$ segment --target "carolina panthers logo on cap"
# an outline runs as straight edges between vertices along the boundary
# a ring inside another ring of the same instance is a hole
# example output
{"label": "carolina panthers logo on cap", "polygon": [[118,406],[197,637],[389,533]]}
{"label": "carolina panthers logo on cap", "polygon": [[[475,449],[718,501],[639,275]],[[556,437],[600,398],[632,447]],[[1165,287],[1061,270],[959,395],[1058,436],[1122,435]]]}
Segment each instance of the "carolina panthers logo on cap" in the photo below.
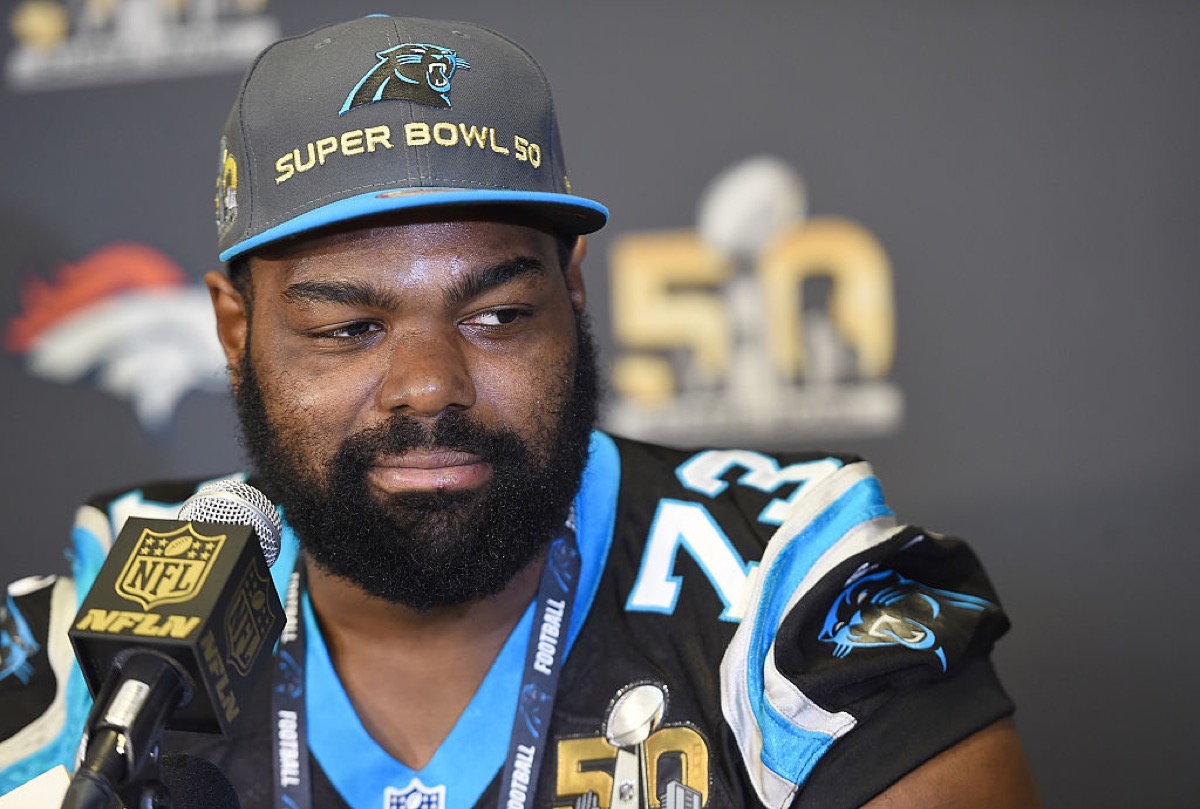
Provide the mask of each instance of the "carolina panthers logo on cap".
{"label": "carolina panthers logo on cap", "polygon": [[407,100],[434,107],[450,107],[451,80],[457,69],[469,69],[470,65],[453,50],[430,44],[406,43],[376,53],[380,61],[368,71],[348,95],[339,113],[344,114],[351,109],[385,99]]}
{"label": "carolina panthers logo on cap", "polygon": [[895,646],[931,651],[937,657],[944,671],[947,667],[945,641],[970,628],[973,619],[962,620],[967,614],[981,614],[996,605],[976,596],[934,588],[909,579],[891,570],[884,570],[854,581],[841,594],[829,612],[819,636],[820,640],[834,644],[834,656],[844,658],[857,648]]}

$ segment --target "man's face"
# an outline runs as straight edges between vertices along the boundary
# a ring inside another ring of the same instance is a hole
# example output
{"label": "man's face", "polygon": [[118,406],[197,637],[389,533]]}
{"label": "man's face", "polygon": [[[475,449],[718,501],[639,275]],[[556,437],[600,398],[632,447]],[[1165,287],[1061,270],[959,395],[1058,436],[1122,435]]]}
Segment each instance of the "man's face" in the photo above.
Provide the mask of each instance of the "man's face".
{"label": "man's face", "polygon": [[462,220],[388,225],[309,240],[296,248],[252,258],[253,314],[239,323],[230,301],[214,291],[223,342],[229,355],[244,438],[260,476],[317,565],[378,597],[424,610],[498,593],[560,530],[581,475],[596,408],[594,357],[582,315],[583,295],[578,263],[563,271],[554,238],[538,229],[504,222]]}

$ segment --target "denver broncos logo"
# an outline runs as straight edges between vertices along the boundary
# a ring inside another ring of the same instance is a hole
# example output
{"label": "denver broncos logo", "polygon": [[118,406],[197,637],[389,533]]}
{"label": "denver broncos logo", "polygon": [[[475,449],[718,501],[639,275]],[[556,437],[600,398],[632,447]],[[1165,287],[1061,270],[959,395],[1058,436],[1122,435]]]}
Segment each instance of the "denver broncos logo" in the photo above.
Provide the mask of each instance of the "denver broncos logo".
{"label": "denver broncos logo", "polygon": [[828,613],[818,639],[835,645],[834,656],[844,658],[857,647],[902,646],[915,650],[930,650],[937,656],[944,671],[947,667],[943,635],[949,635],[961,629],[952,618],[943,611],[944,607],[978,613],[994,607],[993,603],[978,597],[930,587],[906,578],[893,571],[885,570],[856,579],[840,595]]}
{"label": "denver broncos logo", "polygon": [[407,43],[377,52],[376,56],[380,61],[367,72],[347,97],[339,113],[344,114],[351,109],[384,99],[400,99],[436,107],[450,107],[449,93],[452,77],[457,69],[469,69],[470,65],[453,50],[429,44]]}
{"label": "denver broncos logo", "polygon": [[31,374],[63,384],[91,379],[102,389],[131,403],[142,425],[149,430],[165,429],[179,401],[192,390],[225,394],[228,383],[207,290],[201,285],[189,283],[188,275],[165,254],[137,242],[105,246],[77,263],[60,266],[51,282],[31,277],[22,289],[22,311],[4,327],[4,347],[13,354],[24,356]]}

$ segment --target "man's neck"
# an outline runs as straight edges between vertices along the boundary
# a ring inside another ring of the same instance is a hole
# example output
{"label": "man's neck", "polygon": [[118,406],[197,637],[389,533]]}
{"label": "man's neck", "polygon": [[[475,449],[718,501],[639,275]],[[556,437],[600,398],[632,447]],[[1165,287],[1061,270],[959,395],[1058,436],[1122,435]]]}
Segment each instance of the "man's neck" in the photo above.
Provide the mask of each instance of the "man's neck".
{"label": "man's neck", "polygon": [[309,560],[307,564],[309,595],[335,669],[365,729],[392,756],[415,770],[424,767],[453,727],[482,682],[503,645],[538,590],[545,554],[518,574],[499,595],[458,605],[420,611],[370,596],[358,586],[327,574]]}

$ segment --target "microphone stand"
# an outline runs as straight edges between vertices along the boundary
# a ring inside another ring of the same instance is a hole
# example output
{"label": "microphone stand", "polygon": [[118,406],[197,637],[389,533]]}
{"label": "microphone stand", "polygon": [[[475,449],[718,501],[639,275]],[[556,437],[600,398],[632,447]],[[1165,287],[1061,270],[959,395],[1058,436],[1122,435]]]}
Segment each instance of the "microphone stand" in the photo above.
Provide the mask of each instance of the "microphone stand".
{"label": "microphone stand", "polygon": [[89,715],[82,759],[61,805],[63,809],[173,809],[171,798],[161,779],[158,763],[158,746],[167,718],[191,699],[194,687],[187,674],[170,658],[150,649],[132,649],[115,657],[104,686]]}

